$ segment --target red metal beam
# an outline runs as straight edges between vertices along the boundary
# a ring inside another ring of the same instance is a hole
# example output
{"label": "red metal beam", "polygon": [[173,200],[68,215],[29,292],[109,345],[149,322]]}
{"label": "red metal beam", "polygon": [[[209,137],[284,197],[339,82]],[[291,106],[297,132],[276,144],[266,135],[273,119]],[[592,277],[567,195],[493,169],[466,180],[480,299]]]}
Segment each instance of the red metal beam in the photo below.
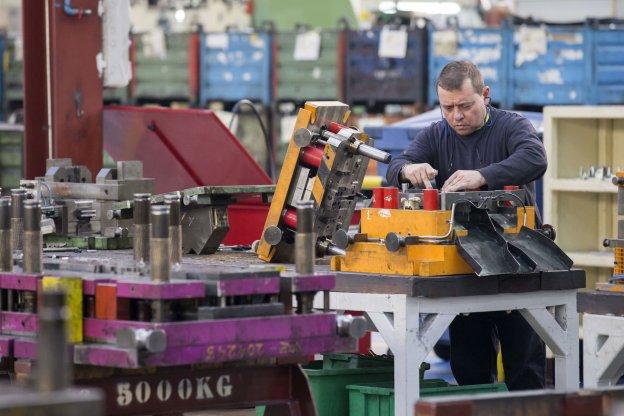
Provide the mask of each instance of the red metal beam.
{"label": "red metal beam", "polygon": [[30,179],[43,174],[45,169],[45,163],[48,153],[47,117],[46,70],[45,1],[22,0],[23,49],[24,77],[24,114],[25,122],[24,145],[24,176]]}
{"label": "red metal beam", "polygon": [[[53,157],[71,157],[75,164],[86,165],[94,175],[101,169],[103,160],[102,128],[103,96],[102,80],[97,69],[96,57],[102,50],[102,20],[98,12],[99,0],[72,0],[72,7],[82,11],[78,14],[73,16],[67,13],[58,0],[50,0],[50,30],[52,81],[52,107]],[[83,13],[90,9],[90,14]]]}
{"label": "red metal beam", "polygon": [[[52,157],[71,157],[76,164],[86,165],[95,176],[102,165],[102,82],[97,67],[96,57],[102,50],[102,20],[98,12],[99,0],[72,0],[71,7],[78,9],[79,13],[75,15],[67,12],[63,2],[56,0],[35,1],[23,0],[24,71],[25,143],[24,148],[25,174],[29,179],[45,173],[45,160],[48,156],[48,125],[52,130]],[[52,117],[49,123],[47,110],[46,1],[48,5]]]}

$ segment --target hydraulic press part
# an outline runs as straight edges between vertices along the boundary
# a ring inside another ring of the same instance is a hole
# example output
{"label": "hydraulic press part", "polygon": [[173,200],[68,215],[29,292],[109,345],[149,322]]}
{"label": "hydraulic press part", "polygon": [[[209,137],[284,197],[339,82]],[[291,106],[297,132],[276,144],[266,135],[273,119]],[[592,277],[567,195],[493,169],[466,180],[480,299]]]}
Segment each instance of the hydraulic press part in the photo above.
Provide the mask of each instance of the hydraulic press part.
{"label": "hydraulic press part", "polygon": [[299,202],[297,210],[297,232],[295,236],[295,269],[297,273],[306,275],[314,273],[315,249],[316,236],[314,232],[313,221],[314,223],[314,203],[310,201]]}
{"label": "hydraulic press part", "polygon": [[439,194],[437,189],[423,189],[423,208],[428,211],[432,211],[439,210]]}
{"label": "hydraulic press part", "polygon": [[297,230],[298,227],[297,222],[297,212],[295,208],[289,207],[285,209],[282,217],[284,225],[293,230]]}
{"label": "hydraulic press part", "polygon": [[69,351],[67,347],[65,321],[66,317],[65,294],[60,291],[44,291],[41,295],[41,299],[38,317],[37,380],[37,389],[42,392],[52,392],[62,390],[69,386],[70,380]]}
{"label": "hydraulic press part", "polygon": [[324,144],[328,143],[333,146],[338,147],[344,140],[349,140],[349,148],[351,152],[377,161],[381,163],[389,163],[391,158],[390,154],[381,150],[368,145],[357,139],[351,139],[332,132],[328,130],[322,130],[318,133],[315,133],[306,128],[301,128],[295,132],[295,143],[301,147],[304,146],[308,146],[311,144]]}
{"label": "hydraulic press part", "polygon": [[24,202],[23,245],[23,268],[25,273],[34,274],[42,273],[42,252],[43,244],[41,230],[41,209],[39,201],[35,200],[28,200]]}
{"label": "hydraulic press part", "polygon": [[125,348],[133,348],[141,350],[145,350],[151,353],[161,353],[166,350],[167,344],[166,334],[163,330],[157,329],[129,328],[123,328],[116,332],[116,342],[118,347]]}
{"label": "hydraulic press part", "polygon": [[345,249],[354,242],[354,238],[348,234],[345,230],[341,229],[337,229],[332,235],[332,243],[337,247],[341,249]]}
{"label": "hydraulic press part", "polygon": [[350,111],[348,105],[338,102],[307,102],[299,111],[291,139],[284,160],[284,167],[281,171],[264,227],[263,234],[256,251],[261,260],[273,262],[295,262],[295,237],[298,221],[296,207],[300,200],[314,202],[313,230],[316,235],[316,256],[341,254],[345,252],[331,242],[331,235],[337,229],[347,229],[353,218],[357,203],[364,198],[360,191],[370,158],[387,163],[390,159],[390,155],[371,146],[373,141],[365,134],[342,124],[348,119]]}
{"label": "hydraulic press part", "polygon": [[134,226],[133,224],[134,232],[133,248],[134,250],[134,261],[141,263],[145,263],[149,260],[150,250],[150,200],[151,194],[146,193],[134,194],[134,207],[133,214]]}
{"label": "hydraulic press part", "polygon": [[181,214],[181,203],[179,195],[175,194],[169,194],[165,196],[165,202],[168,207],[169,205],[170,217],[169,233],[170,245],[170,258],[171,264],[175,266],[180,264],[182,260],[182,237]]}
{"label": "hydraulic press part", "polygon": [[149,243],[150,251],[150,261],[152,281],[159,282],[169,282],[171,268],[169,242],[169,226],[170,210],[168,206],[164,205],[155,205],[151,207],[151,234]]}
{"label": "hydraulic press part", "polygon": [[24,211],[24,202],[26,198],[26,189],[17,188],[11,190],[11,232],[12,248],[15,250],[22,250],[23,244],[23,233]]}
{"label": "hydraulic press part", "polygon": [[0,198],[0,271],[11,271],[12,269],[11,219],[11,199],[8,197]]}
{"label": "hydraulic press part", "polygon": [[318,169],[320,165],[323,158],[324,150],[322,147],[316,146],[308,146],[303,148],[300,156],[300,161],[305,165],[311,168]]}
{"label": "hydraulic press part", "polygon": [[345,337],[349,337],[357,339],[361,338],[365,333],[367,329],[367,325],[366,320],[363,316],[341,315],[337,317],[337,331],[339,335]]}

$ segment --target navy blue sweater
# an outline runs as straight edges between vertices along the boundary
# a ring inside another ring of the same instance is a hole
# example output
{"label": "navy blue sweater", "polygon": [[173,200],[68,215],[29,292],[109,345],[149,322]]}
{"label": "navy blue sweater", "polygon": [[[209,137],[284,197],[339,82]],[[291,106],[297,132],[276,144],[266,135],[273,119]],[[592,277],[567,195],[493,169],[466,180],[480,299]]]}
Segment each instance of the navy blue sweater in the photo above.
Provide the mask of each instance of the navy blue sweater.
{"label": "navy blue sweater", "polygon": [[439,172],[435,180],[435,185],[439,190],[448,178],[457,170],[478,170],[484,177],[487,184],[484,189],[494,190],[501,189],[506,185],[518,185],[527,190],[527,204],[535,206],[535,180],[542,177],[547,167],[545,150],[532,125],[528,120],[517,113],[491,108],[490,118],[484,127],[467,136],[459,136],[445,120],[435,122],[417,134],[403,154],[392,159],[387,172],[387,179],[390,185],[398,186],[398,176],[403,165],[410,163],[428,163]]}

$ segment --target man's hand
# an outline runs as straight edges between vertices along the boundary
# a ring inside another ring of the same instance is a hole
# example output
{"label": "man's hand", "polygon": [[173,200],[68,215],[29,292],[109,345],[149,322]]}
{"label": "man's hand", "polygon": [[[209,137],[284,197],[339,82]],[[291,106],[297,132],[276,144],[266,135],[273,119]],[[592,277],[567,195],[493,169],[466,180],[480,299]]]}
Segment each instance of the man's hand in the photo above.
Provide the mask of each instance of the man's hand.
{"label": "man's hand", "polygon": [[451,192],[478,189],[485,185],[486,181],[482,174],[475,170],[458,170],[449,177],[442,187],[442,192]]}
{"label": "man's hand", "polygon": [[437,170],[433,168],[427,163],[421,163],[419,164],[409,164],[404,166],[401,171],[404,180],[411,182],[415,186],[425,187],[428,188],[432,188],[431,181],[433,179],[437,176],[438,172]]}

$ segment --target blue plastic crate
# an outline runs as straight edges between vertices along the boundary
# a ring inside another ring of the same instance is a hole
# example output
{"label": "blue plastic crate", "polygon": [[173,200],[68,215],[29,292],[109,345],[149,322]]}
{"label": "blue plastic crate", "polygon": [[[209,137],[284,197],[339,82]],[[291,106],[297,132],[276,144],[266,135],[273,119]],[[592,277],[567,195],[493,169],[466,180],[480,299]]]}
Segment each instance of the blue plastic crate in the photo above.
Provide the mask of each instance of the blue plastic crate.
{"label": "blue plastic crate", "polygon": [[403,103],[422,103],[426,102],[427,40],[428,32],[424,29],[407,29],[407,46],[405,58],[384,58],[378,56],[381,28],[366,30],[347,30],[345,69],[345,95],[348,103],[371,103],[380,102]]}
{"label": "blue plastic crate", "polygon": [[248,99],[269,105],[271,100],[271,88],[272,36],[267,32],[239,32],[229,31],[222,33],[205,33],[201,35],[200,50],[200,105],[205,106],[210,100],[227,101],[237,101],[241,99]]}
{"label": "blue plastic crate", "polygon": [[588,25],[574,26],[561,26],[545,25],[531,27],[544,31],[546,38],[546,49],[544,54],[539,51],[532,54],[522,50],[518,36],[525,26],[515,26],[511,49],[510,62],[510,86],[511,106],[524,105],[553,105],[586,104],[591,101],[592,61],[591,41],[592,31]]}
{"label": "blue plastic crate", "polygon": [[509,70],[508,47],[510,35],[510,29],[506,27],[495,29],[483,28],[448,30],[443,31],[434,29],[432,25],[429,25],[429,72],[428,105],[435,105],[438,101],[435,85],[440,72],[449,61],[456,60],[468,60],[476,64],[483,74],[486,85],[491,86],[491,95],[494,102],[498,103],[503,107],[509,107],[508,83],[509,77]]}
{"label": "blue plastic crate", "polygon": [[596,27],[593,33],[593,85],[592,89],[593,97],[592,102],[598,104],[619,104],[624,103],[624,25],[603,26]]}

